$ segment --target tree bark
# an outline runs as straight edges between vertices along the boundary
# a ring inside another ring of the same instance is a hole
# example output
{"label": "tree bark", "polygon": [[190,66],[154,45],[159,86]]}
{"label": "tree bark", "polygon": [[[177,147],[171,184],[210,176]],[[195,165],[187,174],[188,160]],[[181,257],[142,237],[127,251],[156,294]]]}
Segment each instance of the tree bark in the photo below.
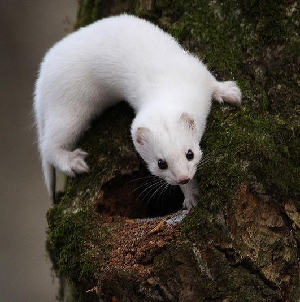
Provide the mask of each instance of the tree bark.
{"label": "tree bark", "polygon": [[255,1],[176,1],[142,1],[97,1],[85,0],[80,3],[77,28],[109,15],[127,12],[149,19],[176,37],[184,47],[202,59],[220,80],[237,80],[242,89],[243,97],[241,110],[234,111],[227,105],[213,106],[202,145],[206,159],[198,173],[200,196],[199,204],[179,224],[180,218],[173,213],[179,210],[182,203],[182,194],[177,190],[155,194],[149,189],[145,191],[149,174],[133,147],[129,132],[133,111],[124,103],[108,110],[97,120],[79,143],[80,147],[90,153],[88,160],[91,172],[68,181],[59,203],[49,210],[47,216],[49,225],[48,248],[58,273],[75,284],[75,301],[293,301],[299,301],[299,239],[300,235],[299,170],[300,147],[299,140],[298,66],[297,7],[291,3],[277,1],[267,4]]}

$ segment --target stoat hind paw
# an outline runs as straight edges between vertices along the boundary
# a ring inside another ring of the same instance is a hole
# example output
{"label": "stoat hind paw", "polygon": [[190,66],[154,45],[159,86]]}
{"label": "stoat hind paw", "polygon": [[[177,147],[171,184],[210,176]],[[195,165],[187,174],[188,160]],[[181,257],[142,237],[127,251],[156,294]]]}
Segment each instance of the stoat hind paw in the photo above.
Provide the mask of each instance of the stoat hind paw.
{"label": "stoat hind paw", "polygon": [[240,107],[241,103],[242,94],[240,89],[235,82],[231,81],[228,81],[224,82],[220,82],[218,83],[218,87],[214,93],[213,98],[220,103],[226,102],[236,106],[236,107]]}

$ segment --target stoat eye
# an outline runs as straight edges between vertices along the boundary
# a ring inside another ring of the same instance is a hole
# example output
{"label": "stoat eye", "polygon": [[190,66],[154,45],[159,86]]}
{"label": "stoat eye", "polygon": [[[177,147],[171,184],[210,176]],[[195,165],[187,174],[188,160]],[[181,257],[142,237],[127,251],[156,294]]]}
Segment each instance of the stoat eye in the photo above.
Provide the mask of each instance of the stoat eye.
{"label": "stoat eye", "polygon": [[186,154],[186,158],[190,161],[194,158],[194,154],[192,150],[189,149],[187,153]]}
{"label": "stoat eye", "polygon": [[159,159],[158,162],[158,167],[163,170],[167,169],[168,167],[168,166],[167,162],[161,159]]}

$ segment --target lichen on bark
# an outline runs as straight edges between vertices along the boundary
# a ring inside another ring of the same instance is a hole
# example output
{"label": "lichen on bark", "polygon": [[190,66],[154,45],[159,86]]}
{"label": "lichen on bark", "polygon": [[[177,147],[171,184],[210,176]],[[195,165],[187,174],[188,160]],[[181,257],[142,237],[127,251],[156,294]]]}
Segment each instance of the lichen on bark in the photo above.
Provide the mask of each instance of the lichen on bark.
{"label": "lichen on bark", "polygon": [[[75,282],[79,301],[94,301],[100,297],[102,301],[179,301],[298,301],[300,295],[299,284],[299,239],[300,235],[299,168],[300,149],[298,57],[299,41],[297,34],[297,3],[277,0],[273,2],[222,0],[111,1],[83,0],[80,4],[77,27],[83,26],[108,15],[128,12],[151,20],[176,37],[184,47],[202,59],[219,80],[235,79],[241,87],[243,94],[243,104],[239,111],[226,106],[214,105],[208,121],[207,130],[201,143],[206,159],[198,173],[200,197],[197,207],[184,219],[179,228],[164,224],[162,219],[140,221],[131,219],[129,198],[125,207],[117,192],[117,186],[128,190],[123,192],[131,193],[133,179],[146,175],[143,165],[132,145],[129,132],[133,112],[127,105],[122,104],[105,112],[78,144],[90,154],[88,161],[92,172],[69,180],[59,204],[50,209],[47,216],[49,225],[48,246],[59,273]],[[106,204],[112,196],[121,204],[121,212],[116,212]],[[143,205],[135,195],[133,207],[141,209]],[[108,198],[107,189],[116,193]],[[118,252],[117,244],[125,246]],[[140,219],[146,213],[141,211]]]}

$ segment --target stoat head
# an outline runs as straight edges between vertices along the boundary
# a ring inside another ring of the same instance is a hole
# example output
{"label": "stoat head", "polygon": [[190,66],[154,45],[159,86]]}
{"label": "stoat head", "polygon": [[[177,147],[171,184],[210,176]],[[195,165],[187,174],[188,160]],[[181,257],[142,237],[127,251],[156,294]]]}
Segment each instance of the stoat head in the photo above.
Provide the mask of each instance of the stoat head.
{"label": "stoat head", "polygon": [[200,136],[200,132],[193,117],[184,111],[179,114],[166,113],[164,116],[158,115],[148,117],[136,118],[133,123],[131,131],[134,144],[136,149],[146,163],[150,172],[155,175],[163,179],[168,183],[174,185],[188,183],[194,176],[197,169],[197,165],[201,159],[202,153],[199,146]]}

